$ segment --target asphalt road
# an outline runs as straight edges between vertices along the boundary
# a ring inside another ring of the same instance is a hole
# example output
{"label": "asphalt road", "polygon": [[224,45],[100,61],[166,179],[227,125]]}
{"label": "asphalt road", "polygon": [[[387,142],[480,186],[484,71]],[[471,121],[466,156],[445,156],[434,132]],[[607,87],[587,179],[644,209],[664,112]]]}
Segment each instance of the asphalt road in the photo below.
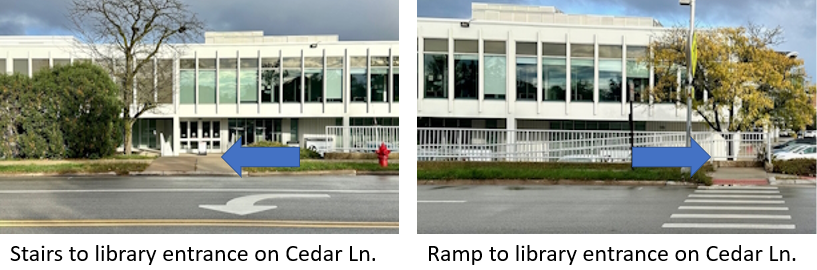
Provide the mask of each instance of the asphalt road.
{"label": "asphalt road", "polygon": [[815,233],[815,187],[765,187],[769,189],[697,189],[693,187],[672,186],[656,187],[622,186],[418,186],[418,233],[461,233],[470,234],[493,233],[569,233],[573,234],[594,233],[663,234],[672,233]]}
{"label": "asphalt road", "polygon": [[[281,176],[277,177],[114,177],[75,178],[61,177],[35,178],[0,178],[0,233],[254,233],[398,233],[398,178],[393,176]],[[208,209],[202,205],[226,208],[227,212]]]}

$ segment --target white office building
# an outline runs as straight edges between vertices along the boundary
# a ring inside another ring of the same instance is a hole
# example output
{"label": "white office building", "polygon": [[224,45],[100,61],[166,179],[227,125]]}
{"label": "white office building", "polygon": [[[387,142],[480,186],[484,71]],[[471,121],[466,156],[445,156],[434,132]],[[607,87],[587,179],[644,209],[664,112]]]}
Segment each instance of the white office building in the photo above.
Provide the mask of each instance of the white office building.
{"label": "white office building", "polygon": [[[260,31],[244,32],[206,32],[203,43],[182,45],[179,50],[165,49],[142,76],[154,76],[155,99],[159,107],[142,115],[134,126],[133,145],[136,150],[161,151],[167,156],[199,151],[199,144],[205,144],[208,153],[223,153],[239,137],[244,137],[244,144],[262,140],[305,146],[305,136],[326,134],[326,127],[381,126],[397,126],[399,107],[399,46],[397,41],[340,41],[338,36],[266,36]],[[78,45],[80,41],[70,36],[0,36],[0,72],[32,75],[42,69],[78,61],[91,61],[103,65]],[[123,61],[113,61],[116,66]]]}
{"label": "white office building", "polygon": [[[687,73],[683,67],[675,67],[676,85],[653,90],[660,79],[654,69],[640,62],[648,53],[649,44],[668,29],[654,18],[567,14],[554,7],[498,4],[472,3],[472,17],[460,19],[438,18],[419,18],[417,22],[418,84],[418,159],[423,160],[476,160],[549,161],[574,159],[584,161],[614,160],[625,161],[630,159],[629,89],[633,89],[633,124],[635,146],[684,146],[688,140],[685,135],[687,115],[685,100],[678,99]],[[764,141],[762,134],[735,136],[710,132],[711,127],[693,112],[692,125],[693,137],[715,158],[755,158]],[[695,98],[707,99],[706,93],[696,93]]]}
{"label": "white office building", "polygon": [[[656,80],[653,71],[634,61],[646,53],[651,39],[665,29],[659,22],[651,18],[566,14],[554,7],[472,3],[472,19],[419,18],[417,27],[418,47],[418,125],[422,127],[454,127],[477,128],[587,130],[629,130],[628,117],[627,86],[633,84],[635,91],[634,117],[636,130],[649,131],[685,131],[686,109],[676,97],[657,100],[645,92]],[[692,130],[707,130],[708,126],[696,117]],[[680,91],[679,86],[669,89],[658,89],[668,93]],[[685,72],[678,71],[678,81],[685,77]]]}

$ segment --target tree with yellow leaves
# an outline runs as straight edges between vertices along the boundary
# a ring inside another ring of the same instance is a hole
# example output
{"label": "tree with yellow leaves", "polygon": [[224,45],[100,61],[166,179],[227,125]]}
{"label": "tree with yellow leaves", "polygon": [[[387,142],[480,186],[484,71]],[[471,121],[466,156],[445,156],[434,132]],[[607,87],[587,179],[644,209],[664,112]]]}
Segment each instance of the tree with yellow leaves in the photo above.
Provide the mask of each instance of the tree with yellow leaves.
{"label": "tree with yellow leaves", "polygon": [[[779,27],[771,29],[751,24],[745,27],[696,29],[697,61],[694,77],[693,113],[699,115],[714,131],[745,131],[758,127],[771,126],[801,130],[815,122],[815,109],[811,97],[815,92],[815,86],[810,83],[803,67],[803,61],[774,50],[772,47],[782,42],[782,31]],[[660,33],[650,45],[651,54],[641,60],[653,68],[656,76],[655,85],[651,92],[656,102],[667,99],[680,100],[679,104],[686,108],[687,62],[688,29],[677,27]],[[682,76],[680,88],[677,82],[678,68]]]}

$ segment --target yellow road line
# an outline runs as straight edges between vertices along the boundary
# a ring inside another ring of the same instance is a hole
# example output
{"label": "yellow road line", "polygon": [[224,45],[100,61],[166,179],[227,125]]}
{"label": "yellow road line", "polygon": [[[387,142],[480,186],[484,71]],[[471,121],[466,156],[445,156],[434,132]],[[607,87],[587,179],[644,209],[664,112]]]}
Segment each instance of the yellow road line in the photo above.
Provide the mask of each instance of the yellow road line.
{"label": "yellow road line", "polygon": [[0,220],[0,227],[278,227],[301,228],[363,228],[386,229],[397,229],[399,226],[399,222],[361,222],[327,221],[269,220],[222,220],[200,219],[122,219],[120,220]]}

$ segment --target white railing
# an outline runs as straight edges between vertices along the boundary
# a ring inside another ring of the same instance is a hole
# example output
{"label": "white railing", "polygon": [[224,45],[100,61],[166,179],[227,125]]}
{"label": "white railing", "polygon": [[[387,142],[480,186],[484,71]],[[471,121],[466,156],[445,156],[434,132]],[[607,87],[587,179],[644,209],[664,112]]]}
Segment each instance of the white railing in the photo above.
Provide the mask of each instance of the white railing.
{"label": "white railing", "polygon": [[327,143],[325,149],[318,149],[319,152],[375,152],[380,146],[384,142],[390,151],[395,152],[399,152],[399,127],[395,126],[354,126],[350,127],[336,126],[327,126],[325,135],[323,137],[330,139],[332,143]]}
{"label": "white railing", "polygon": [[[598,162],[630,162],[630,131],[577,131],[555,130],[515,130],[481,129],[431,128],[418,128],[418,160],[506,161],[575,161]],[[711,155],[713,160],[757,160],[759,153],[766,153],[765,149],[769,146],[769,136],[762,133],[739,133],[693,132],[692,136],[701,147]],[[634,135],[634,147],[682,147],[686,145],[685,132],[654,132],[636,131]]]}

